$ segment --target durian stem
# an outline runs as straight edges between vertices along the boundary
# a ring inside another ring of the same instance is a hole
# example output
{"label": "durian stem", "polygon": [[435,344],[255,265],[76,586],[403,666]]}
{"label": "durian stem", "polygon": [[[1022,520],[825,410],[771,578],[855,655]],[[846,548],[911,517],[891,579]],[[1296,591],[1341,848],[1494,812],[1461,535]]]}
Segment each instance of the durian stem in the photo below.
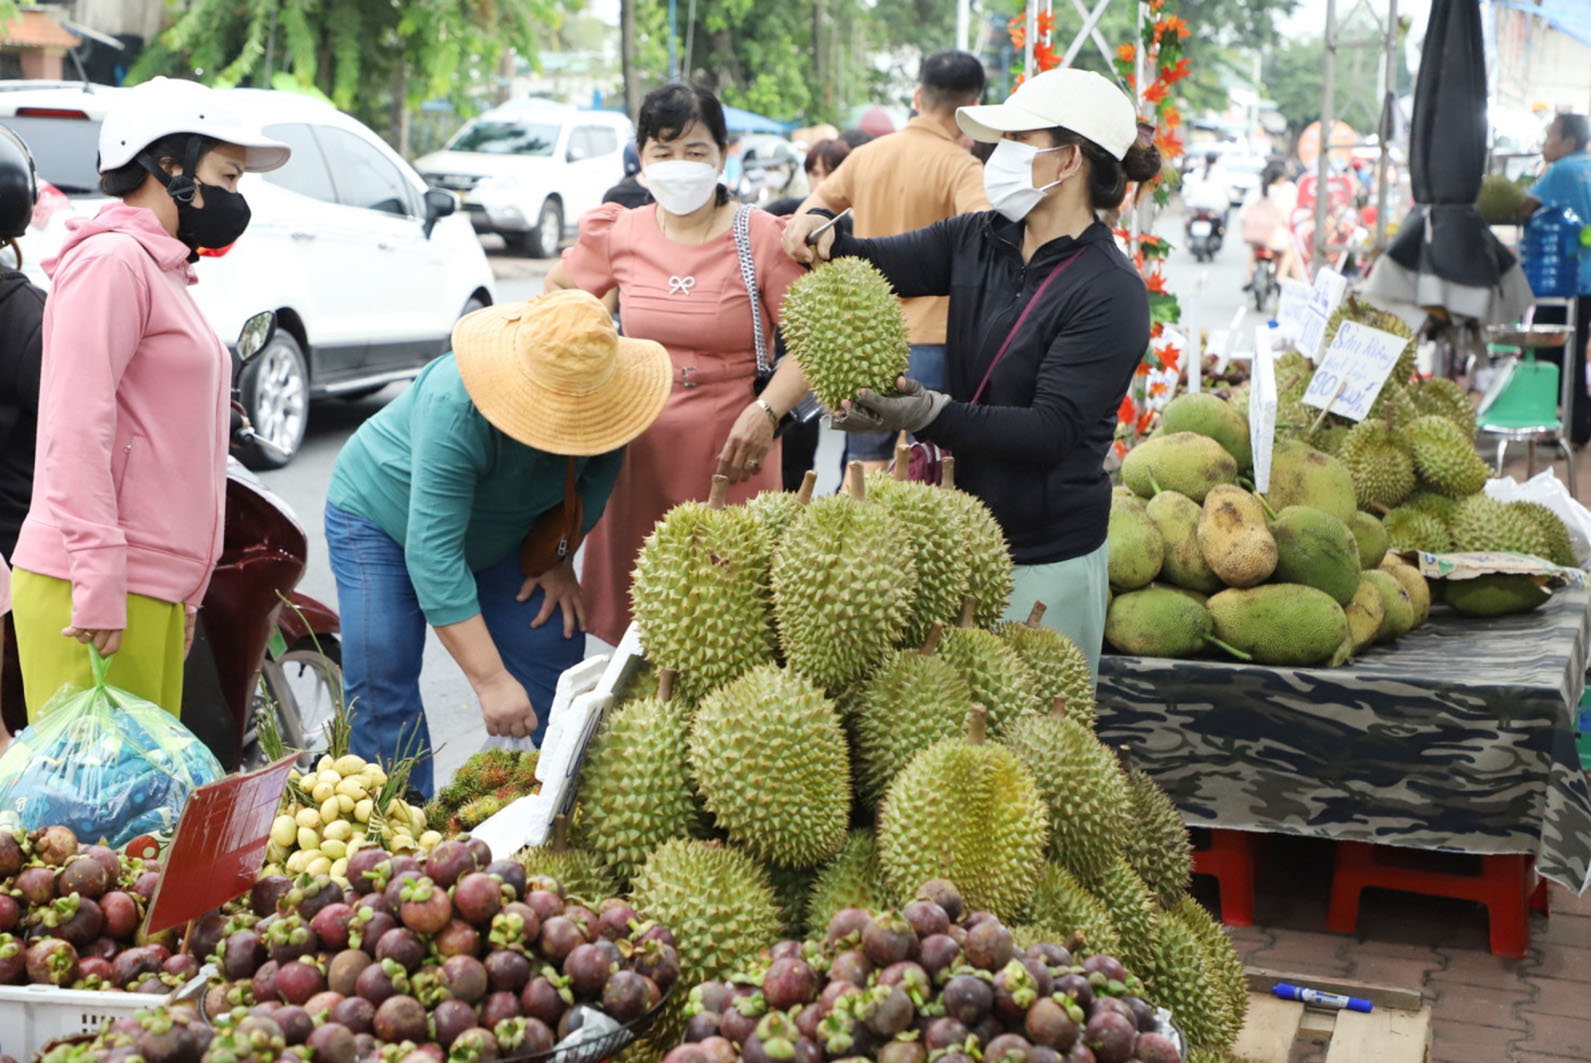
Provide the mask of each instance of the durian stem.
{"label": "durian stem", "polygon": [[658,685],[657,696],[659,700],[666,703],[671,700],[677,675],[676,670],[666,669],[660,669],[658,675]]}
{"label": "durian stem", "polygon": [[1124,744],[1114,747],[1114,749],[1119,765],[1124,773],[1130,773],[1134,770],[1133,757],[1131,749],[1128,745]]}
{"label": "durian stem", "polygon": [[1382,503],[1372,502],[1370,507],[1380,512],[1383,517],[1391,512],[1391,508]]}
{"label": "durian stem", "polygon": [[1259,502],[1267,516],[1268,520],[1274,521],[1279,517],[1264,495],[1255,490],[1251,492],[1254,498]]}
{"label": "durian stem", "polygon": [[849,494],[856,501],[863,502],[867,500],[865,481],[865,471],[861,461],[851,461],[848,466],[847,486]]}
{"label": "durian stem", "polygon": [[708,505],[710,509],[719,510],[726,508],[727,500],[728,477],[716,474],[712,477]]}
{"label": "durian stem", "polygon": [[554,852],[563,852],[567,848],[568,832],[568,817],[561,814],[554,817],[552,836],[547,846]]}
{"label": "durian stem", "polygon": [[804,506],[811,502],[817,481],[817,473],[809,468],[804,474],[802,484],[796,494],[797,502]]}
{"label": "durian stem", "polygon": [[910,446],[902,441],[896,445],[894,456],[893,479],[903,482],[908,480],[910,459]]}
{"label": "durian stem", "polygon": [[964,629],[969,629],[975,627],[976,610],[979,603],[979,598],[977,594],[967,593],[963,597],[959,626]]}
{"label": "durian stem", "polygon": [[1062,718],[1066,716],[1067,712],[1067,701],[1065,695],[1056,695],[1053,701],[1052,708],[1052,715],[1058,718]]}
{"label": "durian stem", "polygon": [[1346,376],[1341,379],[1325,405],[1308,430],[1307,435],[1312,438],[1321,427],[1329,413],[1332,405],[1340,396],[1346,385],[1347,381]]}
{"label": "durian stem", "polygon": [[931,626],[920,651],[921,655],[926,657],[935,655],[943,633],[943,624],[939,621],[934,621]]}
{"label": "durian stem", "polygon": [[1150,485],[1153,493],[1151,497],[1157,496],[1162,491],[1152,471],[1149,473],[1150,479]]}
{"label": "durian stem", "polygon": [[1225,651],[1238,659],[1245,661],[1253,661],[1251,655],[1211,635],[1205,635],[1204,639],[1211,644]]}
{"label": "durian stem", "polygon": [[1047,610],[1047,606],[1041,601],[1036,601],[1030,612],[1029,616],[1026,621],[1026,626],[1031,629],[1038,630],[1041,626],[1043,617]]}
{"label": "durian stem", "polygon": [[941,486],[946,488],[955,489],[955,460],[953,456],[947,454],[942,457],[942,463]]}
{"label": "durian stem", "polygon": [[967,741],[970,745],[981,745],[985,743],[987,736],[987,710],[982,704],[974,704],[969,711]]}

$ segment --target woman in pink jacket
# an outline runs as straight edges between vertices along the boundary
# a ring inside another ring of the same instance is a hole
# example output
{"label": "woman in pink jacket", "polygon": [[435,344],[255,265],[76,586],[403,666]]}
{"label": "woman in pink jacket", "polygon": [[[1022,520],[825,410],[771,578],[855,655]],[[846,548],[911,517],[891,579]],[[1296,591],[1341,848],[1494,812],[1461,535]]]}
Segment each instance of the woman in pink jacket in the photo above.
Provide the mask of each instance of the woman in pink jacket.
{"label": "woman in pink jacket", "polygon": [[58,258],[45,264],[54,285],[45,309],[38,441],[31,506],[11,561],[13,608],[28,716],[35,719],[64,685],[88,686],[90,644],[111,661],[110,683],[179,714],[183,663],[197,611],[220,553],[229,426],[230,356],[188,293],[198,248],[225,248],[242,235],[251,215],[236,185],[244,171],[269,171],[287,162],[290,149],[250,128],[227,110],[222,96],[196,83],[160,78],[129,91],[104,120],[98,141],[102,192],[118,199],[89,220],[77,221]]}

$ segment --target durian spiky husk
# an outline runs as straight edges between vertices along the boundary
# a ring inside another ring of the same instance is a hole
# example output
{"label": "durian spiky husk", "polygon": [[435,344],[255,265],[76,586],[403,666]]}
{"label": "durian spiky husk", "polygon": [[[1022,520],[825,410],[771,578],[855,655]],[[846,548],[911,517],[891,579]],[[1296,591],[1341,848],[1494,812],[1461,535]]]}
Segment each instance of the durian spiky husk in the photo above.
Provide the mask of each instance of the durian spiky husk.
{"label": "durian spiky husk", "polygon": [[1474,447],[1473,436],[1466,436],[1460,428],[1443,416],[1427,415],[1416,419],[1407,430],[1414,464],[1422,480],[1444,493],[1461,498],[1479,491],[1483,488],[1489,475],[1489,469]]}
{"label": "durian spiky husk", "polygon": [[1126,778],[1114,754],[1080,724],[1070,718],[1047,714],[1019,718],[999,733],[999,741],[1015,753],[1036,778],[1051,824],[1050,856],[1087,883],[1095,880],[1120,860],[1119,847],[1129,831],[1130,798]]}
{"label": "durian spiky husk", "polygon": [[1446,528],[1458,508],[1459,500],[1432,489],[1427,485],[1420,484],[1406,501],[1405,506],[1425,513],[1436,518]]}
{"label": "durian spiky husk", "polygon": [[1013,752],[995,743],[952,739],[920,752],[895,778],[880,807],[878,837],[881,864],[890,887],[898,896],[910,896],[928,878],[948,878],[956,883],[969,908],[986,910],[1010,922],[1028,902],[1038,878],[1048,837],[1048,818],[1034,776]]}
{"label": "durian spiky husk", "polygon": [[782,491],[763,491],[746,502],[744,507],[759,519],[768,530],[771,543],[776,546],[791,523],[804,506],[794,493]]}
{"label": "durian spiky husk", "polygon": [[563,888],[566,895],[594,903],[615,894],[618,885],[601,855],[586,849],[549,846],[523,848],[514,858],[523,866],[529,876],[546,875],[556,879]]}
{"label": "durian spiky husk", "polygon": [[648,698],[610,709],[592,741],[580,772],[579,803],[572,834],[576,845],[601,853],[617,877],[627,882],[646,855],[667,839],[687,837],[700,824],[685,754],[691,715],[684,704]]}
{"label": "durian spiky husk", "polygon": [[1033,924],[1053,930],[1057,935],[1043,940],[1064,944],[1074,932],[1082,934],[1087,952],[1114,954],[1121,946],[1119,936],[1103,903],[1086,890],[1071,872],[1053,861],[1047,861],[1041,874],[1029,905],[1026,918]]}
{"label": "durian spiky husk", "polygon": [[809,937],[822,937],[834,914],[846,908],[855,907],[873,911],[883,911],[897,906],[898,897],[886,881],[880,861],[876,837],[872,830],[852,830],[840,852],[818,871],[806,898],[805,909],[806,932]]}
{"label": "durian spiky husk", "polygon": [[1482,551],[1505,551],[1545,557],[1549,550],[1546,539],[1537,526],[1527,515],[1483,494],[1475,494],[1461,500],[1449,524],[1455,550],[1463,552]]}
{"label": "durian spiky husk", "polygon": [[775,642],[769,599],[770,536],[762,521],[742,507],[715,509],[705,503],[687,502],[673,508],[659,521],[645,541],[634,568],[631,596],[645,654],[653,667],[675,670],[677,695],[692,702],[761,663],[774,660]]}
{"label": "durian spiky husk", "polygon": [[991,627],[1003,616],[1014,587],[1014,564],[1002,529],[985,504],[975,496],[956,489],[941,487],[948,492],[946,499],[956,511],[961,523],[964,549],[969,563],[967,592],[977,596],[978,602],[975,620],[980,627]]}
{"label": "durian spiky husk", "polygon": [[1222,926],[1191,896],[1184,895],[1175,905],[1167,910],[1166,915],[1182,924],[1198,941],[1207,963],[1208,968],[1229,1008],[1240,1026],[1247,1010],[1248,988],[1243,963],[1231,939]]}
{"label": "durian spiky husk", "polygon": [[743,846],[760,859],[788,869],[814,866],[835,854],[844,842],[851,805],[850,750],[837,708],[819,689],[801,676],[770,665],[759,667],[709,695],[698,707],[691,726],[688,754],[692,776],[708,810],[736,844]]}
{"label": "durian spiky husk", "polygon": [[1159,905],[1166,907],[1173,905],[1186,891],[1192,875],[1192,849],[1188,833],[1174,804],[1164,790],[1144,772],[1135,770],[1128,773],[1127,782],[1130,799],[1129,827],[1123,844],[1123,856],[1149,887]]}
{"label": "durian spiky husk", "polygon": [[1404,506],[1391,510],[1382,520],[1387,533],[1390,549],[1397,551],[1418,550],[1438,553],[1450,551],[1453,545],[1451,536],[1441,520],[1426,510]]}
{"label": "durian spiky husk", "polygon": [[1404,500],[1415,487],[1415,474],[1413,461],[1403,440],[1380,421],[1366,420],[1349,432],[1337,455],[1348,468],[1353,479],[1357,503],[1362,510],[1396,506]]}
{"label": "durian spiky husk", "polygon": [[968,711],[974,700],[966,681],[955,667],[936,656],[925,656],[915,649],[894,653],[859,689],[852,721],[857,788],[862,800],[876,800],[910,759],[931,744],[966,734]]}
{"label": "durian spiky husk", "polygon": [[789,287],[782,307],[781,330],[791,355],[797,360],[815,396],[828,410],[837,410],[842,402],[852,399],[865,387],[883,395],[894,392],[897,378],[907,371],[909,350],[903,306],[882,273],[861,258],[841,258],[817,267]]}
{"label": "durian spiky husk", "polygon": [[1070,638],[1050,628],[1035,628],[1013,621],[1003,621],[995,626],[995,633],[1016,651],[1033,675],[1037,704],[1041,707],[1053,705],[1057,697],[1065,698],[1066,715],[1091,731],[1095,728],[1097,718],[1095,679],[1081,650]]}
{"label": "durian spiky husk", "polygon": [[1546,557],[1555,564],[1567,567],[1577,567],[1578,563],[1574,551],[1572,540],[1566,527],[1560,518],[1548,507],[1537,502],[1518,501],[1507,504],[1509,508],[1524,515],[1540,532],[1547,549]]}
{"label": "durian spiky husk", "polygon": [[907,530],[881,506],[836,494],[813,501],[789,526],[774,557],[772,581],[780,646],[792,669],[831,691],[860,678],[872,670],[902,636],[915,604],[917,577]]}
{"label": "durian spiky husk", "polygon": [[1192,1044],[1221,1051],[1230,1049],[1241,1026],[1241,1014],[1235,1014],[1218,978],[1212,969],[1197,937],[1177,919],[1156,915],[1156,951],[1145,976],[1151,1002],[1171,1010],[1174,1019]]}
{"label": "durian spiky husk", "polygon": [[1476,433],[1477,419],[1475,409],[1463,387],[1450,379],[1439,377],[1432,377],[1422,381],[1410,389],[1410,396],[1419,413],[1442,416],[1453,422],[1465,438],[1473,439]]}
{"label": "durian spiky husk", "polygon": [[805,917],[808,895],[817,876],[817,870],[812,868],[790,869],[764,864],[763,868],[769,879],[785,919],[785,936],[798,940],[805,935],[806,929]]}
{"label": "durian spiky husk", "polygon": [[1118,956],[1131,971],[1148,970],[1157,956],[1158,931],[1156,909],[1149,889],[1123,858],[1117,857],[1103,872],[1091,880],[1084,880],[1084,885],[1105,907],[1117,932],[1121,945]]}
{"label": "durian spiky husk", "polygon": [[902,640],[908,645],[919,645],[927,638],[931,625],[936,621],[948,623],[958,614],[969,580],[970,562],[961,540],[961,517],[957,507],[942,490],[924,483],[896,480],[885,470],[876,470],[867,476],[867,496],[898,520],[909,536],[918,580],[916,599]]}
{"label": "durian spiky husk", "polygon": [[953,628],[945,631],[938,655],[959,673],[969,688],[973,702],[984,705],[988,712],[990,730],[997,732],[1021,716],[1037,713],[1040,707],[1036,694],[1033,674],[1016,650],[991,632],[976,628]]}

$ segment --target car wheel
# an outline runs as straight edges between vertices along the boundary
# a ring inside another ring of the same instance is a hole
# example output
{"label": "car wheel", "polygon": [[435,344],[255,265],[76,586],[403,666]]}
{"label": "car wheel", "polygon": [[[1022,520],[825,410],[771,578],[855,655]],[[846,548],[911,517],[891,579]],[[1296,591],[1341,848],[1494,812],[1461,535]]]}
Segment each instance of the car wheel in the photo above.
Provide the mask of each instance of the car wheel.
{"label": "car wheel", "polygon": [[563,236],[564,218],[561,203],[554,199],[550,198],[544,202],[534,229],[526,235],[526,245],[530,256],[538,258],[548,258],[556,256]]}
{"label": "car wheel", "polygon": [[281,451],[285,456],[267,452],[256,446],[245,447],[239,456],[246,466],[256,470],[279,468],[286,465],[301,446],[306,430],[309,404],[307,372],[304,359],[296,339],[284,329],[278,329],[270,342],[250,366],[243,384],[243,402],[255,432]]}
{"label": "car wheel", "polygon": [[263,766],[267,762],[258,740],[258,720],[265,714],[273,714],[276,727],[288,749],[302,750],[306,758],[327,749],[326,727],[344,701],[340,645],[335,637],[325,636],[317,642],[308,641],[295,645],[279,657],[267,656],[259,673],[253,706],[254,718],[245,738],[243,759],[246,771]]}

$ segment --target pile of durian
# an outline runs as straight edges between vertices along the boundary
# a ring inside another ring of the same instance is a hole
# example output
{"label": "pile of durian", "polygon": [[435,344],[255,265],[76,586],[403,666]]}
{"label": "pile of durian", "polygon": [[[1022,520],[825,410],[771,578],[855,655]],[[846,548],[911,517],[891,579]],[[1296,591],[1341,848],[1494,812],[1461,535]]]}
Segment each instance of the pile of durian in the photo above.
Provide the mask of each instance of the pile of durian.
{"label": "pile of durian", "polygon": [[[787,934],[822,933],[835,913],[853,906],[881,912],[904,905],[927,878],[951,878],[969,906],[995,914],[1027,941],[1064,941],[1080,933],[1090,950],[1109,951],[1132,968],[1180,971],[1157,982],[1150,999],[1172,1009],[1195,1043],[1222,1059],[1242,1020],[1241,1007],[1205,989],[1238,966],[1229,942],[1188,897],[1190,842],[1172,802],[1145,774],[1128,770],[1094,735],[1094,688],[1083,654],[1063,636],[1039,625],[1040,609],[1026,623],[1001,621],[1012,584],[1010,552],[988,509],[964,492],[870,475],[853,464],[846,493],[808,501],[810,492],[763,495],[742,507],[726,507],[719,481],[709,502],[682,504],[660,520],[638,560],[632,595],[649,671],[604,718],[583,761],[568,851],[541,855],[599,863],[629,895],[640,916],[674,927],[686,984],[728,977]],[[631,1056],[651,1060],[677,1043],[684,1016],[676,1010]]]}

